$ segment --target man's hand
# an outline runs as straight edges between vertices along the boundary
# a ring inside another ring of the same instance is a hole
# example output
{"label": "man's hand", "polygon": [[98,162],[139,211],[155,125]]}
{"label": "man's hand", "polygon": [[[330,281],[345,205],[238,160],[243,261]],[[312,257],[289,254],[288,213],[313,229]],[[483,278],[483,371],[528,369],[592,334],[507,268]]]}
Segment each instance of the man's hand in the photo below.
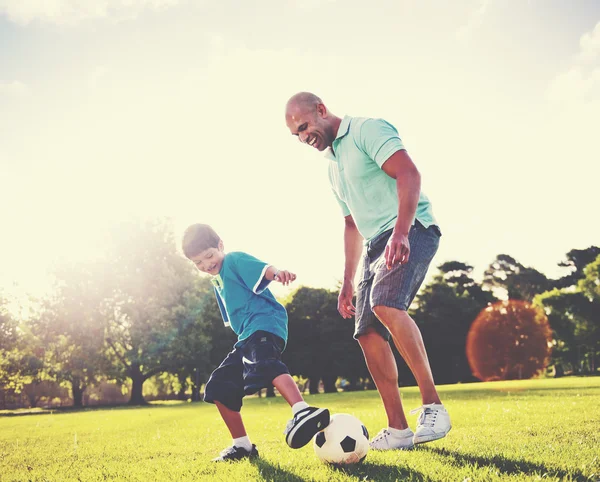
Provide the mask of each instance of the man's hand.
{"label": "man's hand", "polygon": [[338,298],[338,304],[337,309],[341,316],[346,319],[351,318],[355,315],[356,309],[352,301],[354,290],[353,284],[350,282],[344,282],[341,288]]}
{"label": "man's hand", "polygon": [[408,262],[410,251],[410,244],[407,234],[397,233],[394,229],[389,239],[385,248],[385,259],[387,268],[390,269],[396,264],[404,264]]}
{"label": "man's hand", "polygon": [[275,274],[273,280],[281,282],[283,285],[287,285],[292,282],[296,279],[296,275],[286,270],[281,270],[276,273]]}

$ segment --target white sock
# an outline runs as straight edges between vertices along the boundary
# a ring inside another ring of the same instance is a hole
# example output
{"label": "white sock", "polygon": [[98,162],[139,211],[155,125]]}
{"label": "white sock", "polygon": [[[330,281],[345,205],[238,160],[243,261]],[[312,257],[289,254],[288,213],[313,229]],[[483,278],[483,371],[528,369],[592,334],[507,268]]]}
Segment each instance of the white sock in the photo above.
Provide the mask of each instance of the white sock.
{"label": "white sock", "polygon": [[248,436],[247,436],[242,437],[233,439],[233,445],[237,447],[243,448],[247,451],[250,452],[252,448],[252,445],[250,440]]}
{"label": "white sock", "polygon": [[296,403],[291,407],[294,415],[301,410],[309,407],[309,406],[305,401],[301,401]]}
{"label": "white sock", "polygon": [[412,436],[413,432],[412,431],[409,427],[403,430],[389,427],[387,429],[389,433],[393,436],[397,438],[404,438],[408,436]]}

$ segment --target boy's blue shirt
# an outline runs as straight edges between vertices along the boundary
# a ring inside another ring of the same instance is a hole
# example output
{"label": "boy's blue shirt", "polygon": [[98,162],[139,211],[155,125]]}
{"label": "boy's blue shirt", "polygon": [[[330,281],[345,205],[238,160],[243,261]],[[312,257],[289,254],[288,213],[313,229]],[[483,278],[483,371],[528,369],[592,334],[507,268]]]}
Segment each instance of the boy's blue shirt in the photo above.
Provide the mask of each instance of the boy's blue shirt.
{"label": "boy's blue shirt", "polygon": [[226,326],[230,326],[238,336],[238,343],[244,340],[257,331],[262,330],[275,334],[287,342],[288,332],[288,319],[286,310],[275,298],[268,288],[270,281],[265,278],[265,274],[269,265],[248,254],[241,252],[232,252],[225,255],[219,274],[212,278],[216,296],[220,311]]}

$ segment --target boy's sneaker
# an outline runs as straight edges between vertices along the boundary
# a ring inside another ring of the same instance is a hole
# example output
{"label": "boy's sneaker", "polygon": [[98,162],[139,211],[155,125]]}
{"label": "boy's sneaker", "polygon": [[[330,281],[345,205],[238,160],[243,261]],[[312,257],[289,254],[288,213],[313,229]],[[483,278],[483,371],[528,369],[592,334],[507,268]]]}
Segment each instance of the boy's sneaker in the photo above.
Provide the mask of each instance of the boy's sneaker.
{"label": "boy's sneaker", "polygon": [[417,428],[414,437],[414,443],[417,444],[433,441],[445,437],[451,428],[450,416],[442,404],[429,404],[410,411],[411,414],[421,411],[417,423]]}
{"label": "boy's sneaker", "polygon": [[258,457],[258,452],[254,443],[250,451],[240,447],[234,446],[229,447],[221,452],[219,457],[213,459],[213,462],[221,462],[234,461],[241,460],[245,458],[251,458]]}
{"label": "boy's sneaker", "polygon": [[411,450],[414,446],[413,438],[414,434],[410,428],[404,430],[400,436],[393,434],[386,428],[383,428],[370,442],[370,448],[374,450]]}
{"label": "boy's sneaker", "polygon": [[330,413],[328,409],[313,407],[308,407],[297,412],[292,419],[288,421],[284,434],[286,437],[286,442],[291,448],[296,449],[304,446],[320,431],[326,428],[330,422]]}

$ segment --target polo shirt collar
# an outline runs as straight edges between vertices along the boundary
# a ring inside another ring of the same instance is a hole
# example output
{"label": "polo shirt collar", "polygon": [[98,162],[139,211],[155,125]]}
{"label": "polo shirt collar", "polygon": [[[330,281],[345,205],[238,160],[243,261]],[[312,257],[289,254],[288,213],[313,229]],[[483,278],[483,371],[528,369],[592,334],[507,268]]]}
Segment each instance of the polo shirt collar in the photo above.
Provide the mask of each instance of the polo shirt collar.
{"label": "polo shirt collar", "polygon": [[[340,124],[336,137],[333,142],[334,143],[339,140],[347,134],[349,130],[351,120],[350,116],[345,115]],[[332,148],[328,147],[325,151],[325,156],[327,159],[337,161],[334,153]]]}

